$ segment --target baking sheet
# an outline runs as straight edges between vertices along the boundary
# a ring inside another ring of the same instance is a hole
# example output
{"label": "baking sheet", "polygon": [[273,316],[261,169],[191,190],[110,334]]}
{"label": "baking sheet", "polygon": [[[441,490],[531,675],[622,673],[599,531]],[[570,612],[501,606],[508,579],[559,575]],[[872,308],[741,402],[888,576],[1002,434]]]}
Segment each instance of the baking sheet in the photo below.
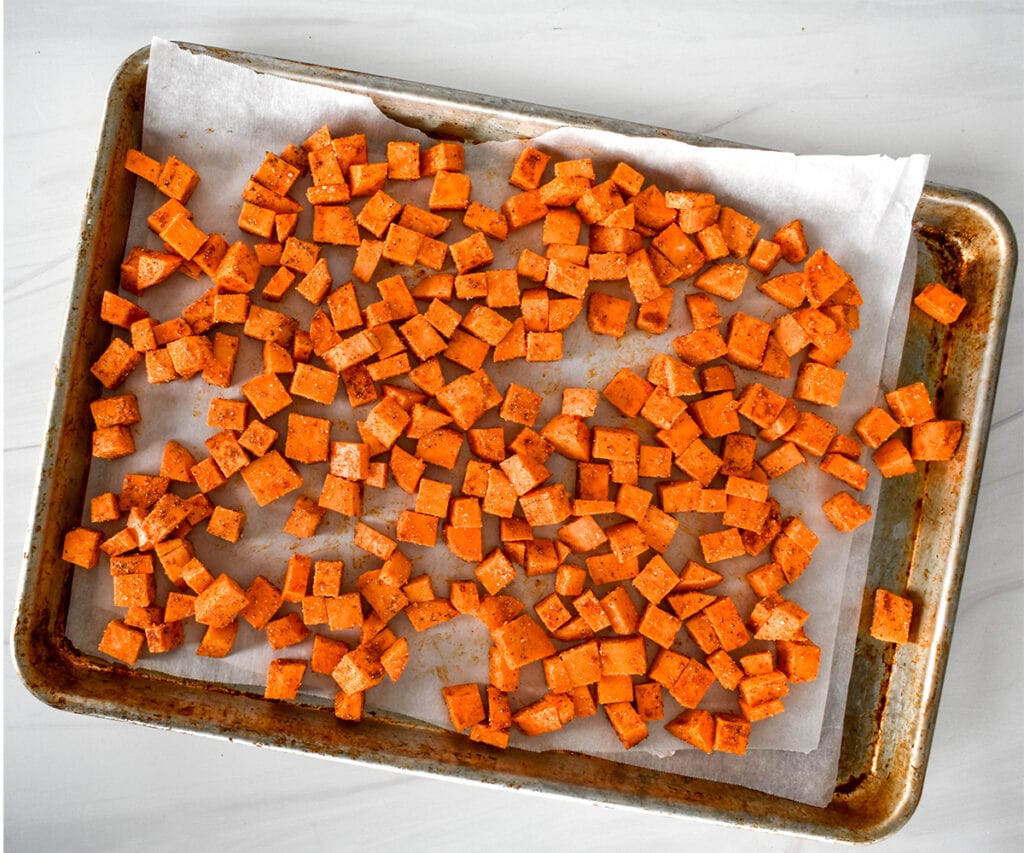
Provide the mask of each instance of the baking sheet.
{"label": "baking sheet", "polygon": [[[742,170],[754,168],[760,176],[764,165],[753,167],[749,161],[755,152],[694,150],[665,140],[638,140],[588,135],[583,141],[556,134],[535,142],[539,147],[570,150],[572,144],[601,147],[603,158],[615,158],[614,144],[624,146],[623,158],[636,165],[651,163],[650,176],[666,189],[672,186],[672,181],[709,181],[708,185],[765,224],[766,229],[782,224],[797,214],[815,226],[809,235],[814,246],[816,236],[852,272],[873,307],[880,311],[869,328],[880,335],[882,346],[868,345],[869,336],[857,334],[857,352],[868,352],[867,364],[850,371],[859,379],[868,377],[875,360],[874,374],[877,378],[890,316],[892,300],[896,299],[898,275],[909,233],[909,223],[924,174],[924,157],[895,162],[884,158],[796,158],[791,155],[771,155],[769,174],[779,185],[767,188],[766,198],[740,190],[748,187]],[[228,92],[208,86],[209,57],[196,58],[160,41],[153,43],[147,105],[158,119],[151,123],[148,113],[143,147],[157,158],[173,153],[201,167],[205,187],[219,187],[217,194],[198,191],[191,205],[201,226],[208,221],[233,221],[237,210],[237,196],[222,189],[239,187],[262,157],[264,148],[279,148],[288,142],[299,141],[305,131],[296,131],[296,126],[312,129],[327,122],[337,134],[367,127],[364,121],[388,121],[376,113],[357,119],[358,127],[350,130],[343,126],[352,114],[339,104],[340,92],[301,85],[301,98],[291,82],[261,76],[221,62],[216,73],[239,77],[237,91]],[[164,439],[169,435],[159,413],[170,412],[177,429],[180,425],[180,411],[190,411],[201,428],[194,440],[179,436],[198,452],[203,438],[211,433],[204,426],[207,400],[214,396],[233,396],[192,382],[160,388],[160,407],[149,413],[143,402],[144,425],[136,435],[140,451],[121,465],[93,466],[94,477],[107,476],[108,480],[90,483],[89,494],[102,490],[118,491],[123,470],[157,470]],[[789,752],[801,753],[818,747],[828,683],[823,678],[811,689],[789,697],[787,715],[755,726],[754,748],[784,745]],[[109,579],[98,572],[76,577],[74,603],[69,618],[69,637],[84,650],[94,647],[98,635],[86,624],[91,616],[99,626],[119,614],[110,607]],[[216,675],[204,668],[212,662],[198,659],[199,668],[191,669],[192,657],[179,654],[175,658],[187,658],[188,675],[241,684],[260,684],[270,652],[259,636],[245,637],[239,633],[243,653],[214,664]],[[288,498],[260,513],[260,529],[247,531],[242,552],[252,574],[261,569],[273,579],[283,572],[284,559],[270,552],[280,541],[271,532],[280,529],[292,501]],[[851,642],[856,619],[839,618],[843,606],[841,594],[828,596],[834,624],[828,625],[827,611],[813,595],[815,591],[803,589],[804,577],[790,594],[799,604],[814,601],[808,634],[824,648],[826,661],[830,647],[839,652],[843,649],[843,637],[830,646],[838,624],[851,626],[847,642]],[[440,653],[442,659],[424,669],[422,690],[418,690],[411,673],[405,674],[396,693],[413,699],[420,716],[443,725],[448,722],[438,697],[437,666],[444,665],[451,672],[451,656]],[[300,550],[313,556],[347,555],[349,581],[364,567],[370,567],[366,560],[350,552],[350,526],[334,517],[325,526],[329,528],[313,549],[300,542]],[[587,372],[634,361],[638,367],[645,355],[631,340],[619,345],[601,338],[601,349],[589,354],[583,349],[568,349],[584,353],[583,368]],[[187,298],[169,287],[147,295],[143,304],[161,319],[168,319],[200,291]],[[828,592],[843,590],[833,572],[813,571],[816,567],[848,564],[841,551],[830,554],[824,542],[805,578],[827,581]],[[818,207],[812,214],[813,203],[804,204],[793,188],[808,168]],[[698,759],[696,768],[680,768],[676,771],[699,776],[713,763],[733,764],[728,757],[716,756],[712,762],[685,749],[679,755]],[[199,532],[192,537],[200,543],[200,556],[211,566],[218,565],[222,555],[212,549],[217,541]],[[245,494],[222,490],[214,495],[218,503],[245,507],[256,512]],[[883,173],[875,176],[883,186],[888,182],[889,192],[864,192],[864,181],[869,167]],[[421,646],[436,646],[445,628],[409,637]],[[842,721],[841,699],[824,725],[824,732],[837,731]],[[242,582],[249,576],[246,569],[235,570],[240,551],[233,547],[222,559],[231,561],[233,574]],[[750,785],[753,755],[739,763],[739,782]],[[798,799],[808,795],[776,787],[767,768],[767,789]],[[829,798],[834,780],[834,761],[831,772],[823,776],[824,801]],[[341,439],[340,429],[351,431],[353,424],[341,414],[332,438]],[[367,696],[371,704],[388,701],[387,690],[378,688]],[[862,411],[876,401],[877,380],[864,389],[871,401],[853,411]],[[174,110],[163,104],[160,115],[173,118],[161,130],[156,111],[165,96]],[[136,228],[128,244],[150,240],[144,228]],[[143,212],[156,207],[142,189],[138,201]],[[470,157],[491,157],[484,145],[469,147]],[[683,329],[681,299],[677,301],[673,328]],[[839,692],[846,679],[840,672],[833,673],[833,692]],[[845,587],[858,608],[859,592],[857,583]],[[829,530],[805,515],[813,530],[824,536]],[[706,156],[720,156],[722,161],[713,166],[700,166]],[[280,89],[280,102],[264,90],[264,83]],[[152,657],[145,660],[147,668],[172,662]],[[83,580],[95,585],[88,599],[82,594]],[[813,697],[810,709],[800,708],[796,700]],[[495,183],[495,192],[505,193],[503,174]],[[542,377],[525,383],[539,390],[545,381]],[[182,63],[169,69],[160,64],[171,58]],[[836,537],[840,549],[850,544],[850,537]],[[593,387],[601,387],[608,376],[592,378]],[[777,775],[792,778],[794,769],[788,766]],[[671,337],[667,335],[656,343],[667,350]],[[487,680],[485,674],[451,680]],[[868,531],[863,528],[856,538],[869,542]],[[140,374],[132,378],[142,390],[145,383]],[[463,567],[460,577],[471,577],[471,567]],[[193,116],[187,111],[192,108],[210,110]],[[238,105],[237,118],[224,105]],[[414,138],[414,134],[404,128],[400,138]],[[536,237],[524,233],[520,236],[536,245]],[[372,507],[368,501],[369,510],[387,512],[387,506]],[[259,117],[255,127],[246,124],[254,114]],[[774,764],[777,757],[789,757],[768,755],[764,761]],[[384,138],[395,135],[390,128],[384,127]],[[443,595],[444,585],[435,582],[435,589]],[[288,113],[292,110],[307,110],[297,117]],[[830,191],[821,197],[823,180]],[[780,492],[784,511],[791,509]],[[665,761],[658,759],[658,768],[667,770]],[[238,376],[245,374],[245,365],[240,362]],[[439,566],[438,572],[451,571],[450,566]],[[738,184],[731,186],[727,181],[733,175]],[[319,490],[318,485],[309,493],[315,497]],[[78,602],[90,602],[84,611]],[[596,741],[587,739],[592,752]],[[554,397],[547,404],[558,408]],[[411,555],[417,550],[403,546]],[[486,650],[485,642],[474,646]],[[224,663],[237,669],[224,670]],[[835,171],[820,171],[830,165]],[[183,395],[180,399],[164,392]],[[852,571],[858,561],[849,562]],[[346,120],[338,122],[339,112]],[[209,98],[196,97],[208,92]]]}

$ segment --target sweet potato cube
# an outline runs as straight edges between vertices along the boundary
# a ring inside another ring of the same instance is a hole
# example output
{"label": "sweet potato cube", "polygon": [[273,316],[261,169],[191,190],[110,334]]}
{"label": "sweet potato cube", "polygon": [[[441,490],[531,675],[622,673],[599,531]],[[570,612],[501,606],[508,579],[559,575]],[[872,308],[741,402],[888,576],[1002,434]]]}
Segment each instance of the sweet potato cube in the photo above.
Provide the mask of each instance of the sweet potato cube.
{"label": "sweet potato cube", "polygon": [[782,257],[781,246],[775,242],[761,238],[757,240],[748,259],[748,265],[765,275],[770,275],[777,263]]}
{"label": "sweet potato cube", "polygon": [[675,682],[685,667],[689,659],[685,656],[671,650],[659,649],[656,653],[653,661],[646,675],[654,682],[665,688],[670,688]]}
{"label": "sweet potato cube", "polygon": [[607,537],[604,531],[596,521],[590,516],[582,516],[562,526],[558,532],[558,539],[563,542],[575,553],[583,553],[594,550],[599,547],[607,541]]}
{"label": "sweet potato cube", "polygon": [[509,384],[505,397],[499,412],[501,418],[508,421],[528,426],[532,426],[535,422],[543,399],[540,395],[525,387],[514,383]]}
{"label": "sweet potato cube", "polygon": [[520,709],[513,714],[513,720],[517,727],[525,734],[529,736],[536,736],[561,729],[562,722],[557,706],[547,699],[543,698]]}
{"label": "sweet potato cube", "polygon": [[736,312],[729,320],[726,342],[728,359],[738,366],[750,369],[757,369],[762,363],[771,331],[771,325],[761,320],[741,312]]}
{"label": "sweet potato cube", "polygon": [[544,629],[528,616],[523,614],[491,632],[493,641],[509,666],[516,669],[554,654],[556,650]]}
{"label": "sweet potato cube", "polygon": [[504,240],[508,234],[508,223],[503,213],[471,200],[463,216],[463,224],[468,228],[480,231],[489,236],[499,240]]}
{"label": "sweet potato cube", "polygon": [[947,461],[953,457],[959,444],[963,431],[963,422],[951,420],[932,420],[922,423],[913,425],[911,429],[911,438],[910,455],[913,460],[926,461]]}
{"label": "sweet potato cube", "polygon": [[548,263],[545,284],[548,289],[578,299],[584,298],[589,284],[589,272],[586,266],[582,266],[569,261],[556,258],[551,258]]}
{"label": "sweet potato cube", "polygon": [[806,276],[806,294],[808,303],[815,308],[819,307],[851,279],[849,275],[824,249],[819,249],[806,260],[804,269]]}
{"label": "sweet potato cube", "polygon": [[297,613],[292,612],[268,622],[264,629],[268,642],[273,649],[277,650],[298,644],[307,638],[310,632],[308,628]]}
{"label": "sweet potato cube", "polygon": [[928,283],[912,300],[916,306],[938,322],[947,325],[954,323],[959,317],[968,303],[964,298],[953,292],[941,283]]}
{"label": "sweet potato cube", "polygon": [[899,438],[893,437],[886,441],[876,449],[872,456],[872,460],[878,468],[883,477],[888,478],[916,473],[916,465],[914,459],[906,445]]}
{"label": "sweet potato cube", "polygon": [[302,485],[302,477],[277,450],[273,450],[253,461],[241,470],[241,476],[253,494],[259,506],[264,506],[292,491]]}
{"label": "sweet potato cube", "polygon": [[722,596],[702,609],[709,620],[718,638],[720,647],[726,651],[730,651],[740,648],[748,642],[750,638],[737,609],[731,598]]}
{"label": "sweet potato cube", "polygon": [[197,655],[216,658],[224,657],[231,651],[240,623],[236,620],[224,627],[208,626],[206,631],[196,651]]}
{"label": "sweet potato cube", "polygon": [[237,542],[241,537],[244,527],[246,517],[244,512],[234,511],[222,506],[216,506],[208,522],[207,532],[229,542]]}
{"label": "sweet potato cube", "polygon": [[716,680],[714,672],[694,659],[687,660],[675,682],[668,688],[671,696],[685,708],[696,708],[703,699],[707,691]]}
{"label": "sweet potato cube", "polygon": [[358,722],[362,719],[365,706],[365,691],[347,692],[343,689],[339,689],[335,695],[334,702],[334,715],[339,719],[351,722]]}
{"label": "sweet potato cube", "polygon": [[729,263],[714,264],[698,276],[694,281],[695,286],[712,294],[730,301],[737,300],[742,293],[748,274],[748,268],[745,264]]}
{"label": "sweet potato cube", "polygon": [[184,643],[184,633],[180,622],[167,622],[149,626],[145,628],[145,646],[151,654],[161,654],[171,651]]}
{"label": "sweet potato cube", "polygon": [[444,170],[438,170],[434,175],[434,179],[430,193],[428,207],[430,211],[447,210],[464,210],[468,207],[471,190],[471,180],[469,176],[458,172],[452,172]]}
{"label": "sweet potato cube", "polygon": [[562,651],[559,656],[570,682],[574,688],[597,683],[601,677],[601,660],[599,646],[596,641],[590,640],[570,647]]}
{"label": "sweet potato cube", "polygon": [[396,537],[399,541],[410,542],[432,548],[435,543],[440,519],[436,516],[428,515],[409,510],[403,510],[399,515],[396,524]]}
{"label": "sweet potato cube", "polygon": [[643,610],[637,629],[640,634],[665,649],[671,648],[682,625],[682,621],[676,616],[650,603]]}
{"label": "sweet potato cube", "polygon": [[862,491],[866,488],[869,472],[864,466],[844,456],[834,453],[827,453],[823,458],[819,467],[827,473],[839,479],[858,491]]}
{"label": "sweet potato cube", "polygon": [[926,388],[922,382],[917,382],[894,390],[885,395],[886,401],[896,421],[903,427],[912,427],[917,424],[923,423],[935,419],[935,413]]}
{"label": "sweet potato cube", "polygon": [[71,529],[66,535],[63,542],[62,559],[84,568],[91,569],[97,565],[100,545],[104,537],[102,532],[82,527]]}
{"label": "sweet potato cube", "polygon": [[331,676],[343,691],[350,694],[361,693],[378,684],[383,680],[385,673],[378,655],[371,649],[361,646],[346,653],[332,672]]}
{"label": "sweet potato cube", "polygon": [[839,405],[847,373],[828,366],[805,360],[798,369],[796,385],[794,392],[794,398],[826,406],[834,407]]}
{"label": "sweet potato cube", "polygon": [[509,184],[523,190],[536,189],[540,184],[542,176],[551,158],[551,156],[532,147],[528,146],[518,155],[509,178]]}
{"label": "sweet potato cube", "polygon": [[130,345],[120,338],[113,338],[104,353],[90,366],[90,372],[108,389],[113,389],[121,385],[142,359],[142,355],[134,350]]}
{"label": "sweet potato cube", "polygon": [[328,406],[332,404],[336,395],[339,379],[338,374],[306,363],[300,363],[295,366],[295,370],[289,390],[292,395],[302,397]]}
{"label": "sweet potato cube", "polygon": [[364,620],[360,595],[357,591],[343,594],[336,597],[325,598],[326,620],[330,630],[347,630],[362,627]]}
{"label": "sweet potato cube", "polygon": [[673,340],[672,344],[679,358],[688,366],[695,367],[705,364],[727,354],[729,348],[716,328],[708,328],[695,331],[678,337]]}
{"label": "sweet potato cube", "polygon": [[281,591],[262,576],[257,576],[245,592],[248,603],[239,614],[244,619],[256,630],[262,630],[280,607],[282,602]]}
{"label": "sweet potato cube", "polygon": [[261,419],[267,419],[288,407],[292,402],[292,398],[276,374],[261,374],[246,382],[241,389],[243,394],[252,405]]}
{"label": "sweet potato cube", "polygon": [[310,669],[314,672],[321,674],[330,675],[341,659],[350,649],[343,641],[317,634],[314,634],[312,652],[310,662]]}
{"label": "sweet potato cube", "polygon": [[288,426],[284,456],[297,462],[312,463],[327,461],[330,447],[330,421],[323,418],[302,415],[293,412],[288,415]]}
{"label": "sweet potato cube", "polygon": [[610,627],[614,633],[625,636],[638,631],[641,616],[624,586],[616,585],[604,596],[600,600],[600,604],[607,615]]}
{"label": "sweet potato cube", "polygon": [[230,576],[222,573],[208,586],[200,592],[195,602],[195,620],[201,624],[223,628],[235,619],[249,603],[248,599],[242,587]]}
{"label": "sweet potato cube", "polygon": [[714,454],[706,444],[697,438],[685,445],[685,449],[678,454],[675,461],[678,467],[705,487],[709,487],[722,465],[722,460]]}
{"label": "sweet potato cube", "polygon": [[822,507],[826,516],[835,527],[842,532],[850,532],[870,520],[872,513],[870,506],[859,504],[852,496],[845,492],[840,492],[825,502]]}
{"label": "sweet potato cube", "polygon": [[820,663],[821,653],[820,647],[808,640],[777,640],[775,644],[779,670],[784,674],[790,683],[801,683],[816,680]]}
{"label": "sweet potato cube", "polygon": [[767,563],[752,570],[746,574],[745,578],[756,595],[763,597],[768,596],[782,588],[788,582],[782,567],[775,563]]}
{"label": "sweet potato cube", "polygon": [[490,595],[495,595],[515,578],[516,571],[514,566],[503,551],[499,548],[492,551],[475,569],[475,575]]}
{"label": "sweet potato cube", "polygon": [[537,190],[527,190],[521,193],[507,197],[501,206],[501,210],[508,221],[510,230],[516,230],[543,219],[548,212],[548,208]]}
{"label": "sweet potato cube", "polygon": [[431,176],[442,170],[453,172],[460,172],[464,167],[464,150],[461,144],[456,142],[440,142],[420,152],[420,166],[421,176]]}
{"label": "sweet potato cube", "polygon": [[587,575],[586,570],[581,567],[568,564],[561,564],[556,571],[555,586],[555,592],[561,596],[572,597],[579,596],[583,591]]}
{"label": "sweet potato cube", "polygon": [[654,390],[654,386],[628,368],[620,368],[602,391],[606,399],[621,412],[628,417],[634,417],[639,414]]}
{"label": "sweet potato cube", "polygon": [[98,647],[100,651],[131,666],[135,665],[145,640],[145,635],[143,631],[127,626],[122,620],[112,620],[107,624]]}
{"label": "sweet potato cube", "polygon": [[814,456],[823,456],[838,430],[836,426],[813,412],[805,411],[798,411],[795,423],[784,435],[785,440],[795,445],[802,450]]}
{"label": "sweet potato cube", "polygon": [[666,730],[672,735],[710,755],[714,751],[715,735],[715,720],[711,713],[702,709],[687,709],[670,722],[665,725]]}
{"label": "sweet potato cube", "polygon": [[258,457],[266,455],[272,448],[278,437],[277,431],[269,427],[261,421],[255,420],[249,422],[245,429],[238,438],[238,443],[242,448]]}
{"label": "sweet potato cube", "polygon": [[198,173],[189,166],[172,155],[163,164],[155,182],[157,189],[165,195],[186,205],[200,179]]}
{"label": "sweet potato cube", "polygon": [[453,726],[458,731],[463,731],[487,718],[478,684],[474,683],[467,684],[453,685],[442,688],[441,692]]}
{"label": "sweet potato cube", "polygon": [[380,661],[389,679],[393,682],[397,682],[409,660],[409,647],[408,640],[403,637],[390,644],[381,655]]}
{"label": "sweet potato cube", "polygon": [[352,268],[353,276],[363,282],[369,282],[381,258],[384,247],[384,242],[380,240],[359,240],[356,256]]}
{"label": "sweet potato cube", "polygon": [[611,625],[610,617],[592,589],[586,589],[571,602],[575,610],[588,626],[591,632],[595,634]]}
{"label": "sweet potato cube", "polygon": [[307,668],[307,664],[305,660],[285,659],[273,659],[269,664],[264,698],[269,699],[291,700],[296,698],[303,677]]}
{"label": "sweet potato cube", "polygon": [[882,641],[900,644],[909,642],[910,629],[913,613],[913,602],[908,598],[902,597],[883,589],[877,589],[874,594],[872,616],[870,631],[871,636]]}
{"label": "sweet potato cube", "polygon": [[315,596],[311,595],[303,598],[301,602],[301,617],[304,624],[310,627],[328,623],[327,605],[327,599],[322,596]]}
{"label": "sweet potato cube", "polygon": [[602,677],[612,675],[644,675],[647,670],[647,660],[644,639],[640,634],[626,637],[613,637],[603,638],[598,641],[600,656]]}
{"label": "sweet potato cube", "polygon": [[122,574],[113,576],[113,602],[116,607],[134,608],[139,607],[147,607],[153,604],[155,600],[156,592],[154,576],[150,573],[144,574],[139,573],[135,574]]}
{"label": "sweet potato cube", "polygon": [[625,748],[629,749],[644,740],[649,734],[648,727],[636,710],[630,702],[615,702],[604,705],[605,712],[618,738]]}
{"label": "sweet potato cube", "polygon": [[900,425],[888,412],[878,407],[872,407],[854,424],[854,430],[866,446],[873,448],[878,448],[898,430]]}
{"label": "sweet potato cube", "polygon": [[538,527],[553,524],[558,524],[565,520],[571,513],[571,502],[565,488],[560,482],[549,486],[539,488],[520,496],[520,505],[527,520],[533,527]]}
{"label": "sweet potato cube", "polygon": [[555,631],[571,619],[572,615],[556,593],[552,593],[539,601],[534,606],[535,612],[548,631]]}

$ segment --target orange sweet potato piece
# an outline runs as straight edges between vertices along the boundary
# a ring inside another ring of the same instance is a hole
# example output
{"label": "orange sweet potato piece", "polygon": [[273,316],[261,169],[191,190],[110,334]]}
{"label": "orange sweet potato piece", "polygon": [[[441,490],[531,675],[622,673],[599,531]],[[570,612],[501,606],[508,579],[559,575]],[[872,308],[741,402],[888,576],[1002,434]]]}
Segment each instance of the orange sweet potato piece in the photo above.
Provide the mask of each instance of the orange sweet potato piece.
{"label": "orange sweet potato piece", "polygon": [[908,642],[914,605],[910,599],[902,597],[883,589],[877,589],[874,596],[870,636],[883,641],[900,644]]}

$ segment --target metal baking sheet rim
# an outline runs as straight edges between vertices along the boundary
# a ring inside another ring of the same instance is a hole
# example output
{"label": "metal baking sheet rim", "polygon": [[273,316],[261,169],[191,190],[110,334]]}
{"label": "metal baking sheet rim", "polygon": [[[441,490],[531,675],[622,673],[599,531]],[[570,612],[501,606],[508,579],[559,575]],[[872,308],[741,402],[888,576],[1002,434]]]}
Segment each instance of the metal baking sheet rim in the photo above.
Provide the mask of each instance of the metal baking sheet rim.
{"label": "metal baking sheet rim", "polygon": [[[956,279],[963,292],[974,295],[976,322],[942,331],[910,326],[903,368],[915,377],[923,366],[939,394],[949,382],[975,383],[981,394],[946,395],[968,427],[956,460],[946,467],[927,466],[911,483],[884,489],[878,514],[913,497],[915,530],[942,520],[943,559],[936,563],[919,547],[922,537],[880,564],[869,584],[928,584],[912,645],[882,651],[860,632],[835,795],[826,809],[815,808],[733,785],[677,776],[569,753],[498,752],[479,747],[460,735],[400,718],[381,716],[356,725],[341,724],[321,706],[270,703],[253,693],[111,665],[75,650],[64,635],[72,568],[59,558],[63,532],[81,511],[88,468],[88,402],[93,392],[87,371],[104,335],[88,322],[123,253],[133,178],[119,168],[125,150],[140,139],[149,47],[128,56],[113,79],[84,217],[78,263],[54,383],[48,431],[40,463],[39,492],[25,554],[20,598],[11,641],[15,663],[26,686],[40,700],[60,709],[357,762],[709,821],[854,843],[875,841],[897,830],[912,814],[920,796],[970,534],[1016,267],[1016,247],[1010,223],[990,201],[967,191],[927,183],[915,217],[919,276],[934,272]],[[658,135],[700,145],[737,145],[700,136],[432,86],[185,43],[184,47],[271,74],[367,94],[389,115],[438,136],[489,138],[528,137],[561,125],[596,127],[629,135]],[[873,558],[886,528],[880,524],[872,549]],[[911,340],[923,338],[922,355],[912,352]]]}

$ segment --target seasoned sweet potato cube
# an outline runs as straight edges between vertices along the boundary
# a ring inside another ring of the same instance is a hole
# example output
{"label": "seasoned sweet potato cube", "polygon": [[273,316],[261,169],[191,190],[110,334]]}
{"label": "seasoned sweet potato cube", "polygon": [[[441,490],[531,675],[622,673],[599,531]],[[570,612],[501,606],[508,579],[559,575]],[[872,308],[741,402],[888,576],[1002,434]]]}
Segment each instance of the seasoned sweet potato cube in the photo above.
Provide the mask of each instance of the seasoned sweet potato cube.
{"label": "seasoned sweet potato cube", "polygon": [[469,684],[453,685],[442,688],[441,692],[453,726],[458,731],[463,731],[486,719],[486,715],[478,683],[467,683]]}
{"label": "seasoned sweet potato cube", "polygon": [[937,321],[945,325],[951,324],[957,320],[968,303],[964,298],[953,292],[941,283],[934,282],[928,284],[915,296],[913,301],[916,306]]}
{"label": "seasoned sweet potato cube", "polygon": [[821,364],[810,361],[805,361],[799,366],[794,394],[794,398],[825,406],[834,407],[839,405],[847,374],[843,371]]}
{"label": "seasoned sweet potato cube", "polygon": [[837,529],[843,532],[850,532],[870,520],[872,513],[870,506],[860,504],[846,492],[840,492],[825,502],[822,507],[827,517]]}
{"label": "seasoned sweet potato cube", "polygon": [[643,378],[627,368],[621,368],[612,378],[603,390],[604,397],[622,413],[628,417],[635,417],[641,410],[654,390],[654,386]]}
{"label": "seasoned sweet potato cube", "polygon": [[665,725],[666,730],[672,735],[710,755],[714,751],[715,737],[715,720],[711,713],[702,709],[687,709],[670,722]]}
{"label": "seasoned sweet potato cube", "polygon": [[716,680],[714,672],[694,659],[687,659],[678,677],[668,689],[671,696],[685,708],[697,708],[708,690]]}
{"label": "seasoned sweet potato cube", "polygon": [[98,647],[100,651],[131,666],[135,664],[145,641],[145,633],[141,630],[130,627],[120,620],[112,620],[107,624]]}
{"label": "seasoned sweet potato cube", "polygon": [[98,561],[99,547],[103,539],[103,532],[79,527],[71,530],[65,535],[62,552],[63,559],[76,565],[88,569],[94,568]]}
{"label": "seasoned sweet potato cube", "polygon": [[434,174],[434,180],[430,193],[428,207],[430,211],[449,210],[464,210],[468,207],[471,189],[471,178],[463,173],[439,170]]}
{"label": "seasoned sweet potato cube", "polygon": [[222,573],[200,592],[195,602],[195,620],[201,624],[221,628],[227,627],[245,608],[249,602],[244,589],[230,576]]}
{"label": "seasoned sweet potato cube", "polygon": [[554,654],[556,650],[544,629],[528,616],[523,614],[491,632],[493,641],[508,665],[515,669],[519,669],[526,665]]}
{"label": "seasoned sweet potato cube", "polygon": [[874,594],[872,616],[870,631],[871,636],[882,641],[900,644],[909,642],[909,637],[913,611],[913,602],[908,598],[902,597],[883,589],[877,589]]}
{"label": "seasoned sweet potato cube", "polygon": [[815,308],[819,307],[850,280],[849,274],[823,249],[819,249],[806,260],[804,268],[806,275],[806,292],[808,304]]}
{"label": "seasoned sweet potato cube", "polygon": [[821,653],[820,647],[808,640],[778,640],[775,642],[778,668],[786,677],[790,683],[800,683],[816,680],[820,663]]}
{"label": "seasoned sweet potato cube", "polygon": [[914,425],[911,429],[911,441],[910,454],[912,459],[923,461],[946,461],[952,458],[959,444],[963,431],[963,422],[951,420],[932,420],[927,422]]}
{"label": "seasoned sweet potato cube", "polygon": [[873,448],[878,448],[883,444],[899,429],[900,425],[888,412],[878,407],[872,407],[854,424],[854,430],[866,446]]}
{"label": "seasoned sweet potato cube", "polygon": [[644,740],[649,735],[648,726],[630,702],[613,702],[603,706],[614,731],[625,748],[629,749]]}
{"label": "seasoned sweet potato cube", "polygon": [[420,152],[420,170],[421,176],[433,176],[439,171],[460,172],[464,167],[464,150],[461,144],[454,142],[440,142]]}
{"label": "seasoned sweet potato cube", "polygon": [[303,677],[307,668],[307,662],[303,660],[289,659],[275,659],[270,662],[268,669],[264,698],[269,699],[291,700],[296,698]]}
{"label": "seasoned sweet potato cube", "polygon": [[264,506],[290,492],[302,485],[302,478],[277,450],[273,450],[253,461],[241,471],[241,475],[260,506]]}

